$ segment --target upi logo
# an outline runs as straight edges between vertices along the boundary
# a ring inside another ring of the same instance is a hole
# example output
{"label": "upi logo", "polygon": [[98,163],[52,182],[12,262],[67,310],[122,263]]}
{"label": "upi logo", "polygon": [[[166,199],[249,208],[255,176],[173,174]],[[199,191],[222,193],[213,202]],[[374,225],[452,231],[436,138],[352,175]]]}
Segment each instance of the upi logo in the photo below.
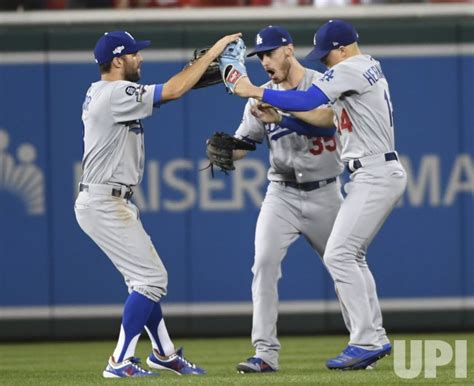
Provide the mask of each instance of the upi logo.
{"label": "upi logo", "polygon": [[437,378],[437,368],[443,366],[450,364],[454,357],[454,378],[467,378],[467,340],[456,340],[454,348],[447,342],[440,340],[410,340],[410,355],[409,366],[407,367],[408,354],[406,350],[406,340],[394,340],[394,372],[398,377],[406,379],[412,379],[417,377],[421,374],[424,364],[424,378]]}
{"label": "upi logo", "polygon": [[6,191],[21,198],[25,204],[28,215],[42,215],[45,211],[44,175],[40,168],[34,164],[37,157],[36,148],[32,145],[28,143],[23,143],[18,146],[16,154],[18,163],[8,151],[9,141],[9,135],[7,131],[0,129],[0,191]]}

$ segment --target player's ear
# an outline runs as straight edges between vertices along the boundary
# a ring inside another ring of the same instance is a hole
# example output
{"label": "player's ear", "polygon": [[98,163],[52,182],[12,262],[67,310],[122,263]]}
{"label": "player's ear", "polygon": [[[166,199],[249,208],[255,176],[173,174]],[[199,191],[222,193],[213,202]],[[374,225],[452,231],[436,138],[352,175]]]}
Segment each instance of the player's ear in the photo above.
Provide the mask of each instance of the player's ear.
{"label": "player's ear", "polygon": [[293,44],[288,44],[286,47],[286,52],[288,56],[294,56],[294,48]]}
{"label": "player's ear", "polygon": [[347,55],[347,51],[345,46],[340,46],[338,49],[340,54],[342,58],[346,58]]}
{"label": "player's ear", "polygon": [[112,60],[112,67],[117,68],[121,68],[123,65],[123,59],[119,57],[114,57]]}

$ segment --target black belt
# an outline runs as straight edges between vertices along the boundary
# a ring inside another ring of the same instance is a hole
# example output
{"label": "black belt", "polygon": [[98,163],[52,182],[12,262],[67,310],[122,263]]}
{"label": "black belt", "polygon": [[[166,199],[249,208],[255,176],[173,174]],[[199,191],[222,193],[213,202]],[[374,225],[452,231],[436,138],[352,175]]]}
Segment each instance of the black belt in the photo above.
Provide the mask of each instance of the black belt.
{"label": "black belt", "polygon": [[[351,174],[352,173],[363,166],[360,160],[358,159],[354,159],[352,165],[352,171],[348,164],[346,167],[347,171]],[[396,153],[394,152],[388,152],[390,153],[385,153],[384,156],[386,162],[391,161],[398,161],[398,158]]]}
{"label": "black belt", "polygon": [[291,181],[276,181],[279,183],[285,186],[305,191],[311,191],[320,188],[336,181],[338,179],[335,177],[326,180],[316,181],[311,182],[299,183]]}
{"label": "black belt", "polygon": [[[118,188],[113,188],[111,185],[111,189],[110,192],[112,196],[117,197],[122,197],[125,199],[129,200],[133,195],[133,191],[130,187],[122,196],[122,190]],[[79,188],[80,191],[89,191],[89,185],[80,183]]]}

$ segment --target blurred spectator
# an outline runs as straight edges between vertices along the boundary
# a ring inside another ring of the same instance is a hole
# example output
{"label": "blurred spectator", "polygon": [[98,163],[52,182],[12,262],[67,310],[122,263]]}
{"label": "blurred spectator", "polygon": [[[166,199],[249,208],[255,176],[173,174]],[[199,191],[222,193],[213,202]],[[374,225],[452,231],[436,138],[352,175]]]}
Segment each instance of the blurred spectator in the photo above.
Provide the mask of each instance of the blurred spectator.
{"label": "blurred spectator", "polygon": [[185,0],[183,1],[187,4],[184,5],[199,7],[214,6],[243,6],[247,5],[247,1],[243,0],[189,0]]}
{"label": "blurred spectator", "polygon": [[48,0],[44,1],[42,2],[46,2],[46,8],[51,9],[62,9],[67,8],[68,4],[68,0]]}
{"label": "blurred spectator", "polygon": [[177,7],[185,5],[186,0],[113,0],[113,6],[116,8],[134,8],[155,7]]}
{"label": "blurred spectator", "polygon": [[314,5],[318,7],[341,6],[353,5],[364,4],[364,5],[371,4],[397,4],[406,3],[404,4],[411,3],[423,3],[436,1],[441,2],[453,1],[457,2],[472,1],[470,0],[312,0]]}
{"label": "blurred spectator", "polygon": [[333,6],[343,6],[352,3],[352,1],[350,0],[314,0],[314,5],[318,7]]}
{"label": "blurred spectator", "polygon": [[5,10],[20,10],[39,9],[46,8],[47,4],[44,0],[0,0],[0,9]]}
{"label": "blurred spectator", "polygon": [[68,4],[67,8],[110,8],[114,7],[115,0],[66,0],[67,6]]}

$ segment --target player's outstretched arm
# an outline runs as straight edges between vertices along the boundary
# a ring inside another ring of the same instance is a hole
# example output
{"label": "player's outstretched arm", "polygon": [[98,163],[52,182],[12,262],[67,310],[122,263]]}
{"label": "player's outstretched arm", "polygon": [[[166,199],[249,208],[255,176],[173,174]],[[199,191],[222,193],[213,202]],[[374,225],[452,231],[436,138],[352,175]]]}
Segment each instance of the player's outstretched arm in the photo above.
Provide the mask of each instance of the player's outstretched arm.
{"label": "player's outstretched arm", "polygon": [[282,115],[273,107],[265,104],[258,104],[252,107],[252,114],[261,120],[262,122],[279,124],[280,126],[288,129],[300,135],[317,136],[333,136],[335,131],[332,120],[333,114],[331,109],[327,108],[321,108],[313,110],[314,114],[305,113],[308,117],[313,118],[313,114],[318,119],[310,119],[314,123],[308,123],[293,117],[290,117]]}
{"label": "player's outstretched arm", "polygon": [[292,115],[300,120],[312,125],[324,128],[330,128],[334,127],[334,114],[332,108],[326,108],[320,107],[313,110],[304,112],[291,112]]}
{"label": "player's outstretched arm", "polygon": [[[334,114],[332,109],[327,107],[318,107],[318,108],[305,112],[289,112],[292,116],[308,124],[322,128],[334,128]],[[251,111],[254,116],[266,123],[280,123],[284,117],[271,105],[263,103],[258,103],[252,107]]]}
{"label": "player's outstretched arm", "polygon": [[264,102],[285,111],[309,111],[329,102],[329,99],[320,88],[314,85],[306,91],[294,90],[278,90],[266,89],[254,86],[247,77],[240,80],[236,85],[234,93],[242,97],[251,97]]}
{"label": "player's outstretched arm", "polygon": [[212,61],[214,61],[222,52],[228,44],[239,38],[243,34],[239,33],[229,35],[225,36],[215,43],[207,52],[207,53],[198,60],[191,66],[189,66],[171,78],[165,83],[164,83],[160,101],[164,102],[177,99],[184,95],[188,91],[197,83]]}

